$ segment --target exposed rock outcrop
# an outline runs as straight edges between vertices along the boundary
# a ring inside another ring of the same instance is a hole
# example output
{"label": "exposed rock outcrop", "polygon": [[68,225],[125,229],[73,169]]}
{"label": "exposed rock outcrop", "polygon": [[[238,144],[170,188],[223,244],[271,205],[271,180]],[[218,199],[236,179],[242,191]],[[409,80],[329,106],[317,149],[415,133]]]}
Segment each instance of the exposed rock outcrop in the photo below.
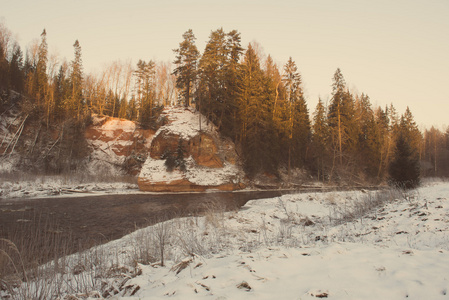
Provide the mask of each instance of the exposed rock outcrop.
{"label": "exposed rock outcrop", "polygon": [[134,122],[128,120],[109,117],[100,117],[94,116],[93,124],[86,129],[85,133],[85,137],[91,149],[89,167],[91,173],[106,174],[123,174],[138,175],[143,164],[150,150],[151,141],[156,131],[150,129],[146,130],[138,128]]}
{"label": "exposed rock outcrop", "polygon": [[151,143],[149,156],[142,169],[138,179],[139,188],[144,191],[169,192],[204,191],[208,189],[229,190],[240,189],[244,187],[242,183],[243,173],[239,165],[235,149],[231,141],[221,139],[214,126],[207,123],[205,118],[200,116],[198,112],[194,113],[190,109],[180,108],[170,108],[164,112],[165,116],[169,121],[157,131]]}
{"label": "exposed rock outcrop", "polygon": [[[172,133],[166,129],[159,132],[152,142],[150,150],[150,157],[154,159],[159,159],[163,158],[164,154],[171,153],[176,153],[180,147],[185,152],[186,156],[192,156],[198,165],[201,166],[213,168],[223,168],[223,159],[219,157],[219,153],[217,143],[218,143],[211,134],[200,132],[188,140],[184,139],[178,134]],[[231,150],[229,147],[224,149]],[[231,163],[235,164],[235,160]]]}

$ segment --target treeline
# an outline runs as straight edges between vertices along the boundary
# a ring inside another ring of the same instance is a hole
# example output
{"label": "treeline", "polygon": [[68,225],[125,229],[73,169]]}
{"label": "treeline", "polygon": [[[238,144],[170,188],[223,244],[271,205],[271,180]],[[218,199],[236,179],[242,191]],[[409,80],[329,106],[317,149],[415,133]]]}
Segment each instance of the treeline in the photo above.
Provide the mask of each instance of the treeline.
{"label": "treeline", "polygon": [[225,32],[220,28],[212,33],[201,57],[195,45],[195,38],[191,29],[183,35],[183,40],[175,51],[177,55],[175,62],[178,88],[186,106],[192,103],[216,125],[223,134],[231,138],[240,146],[247,173],[251,175],[262,172],[275,174],[284,166],[289,174],[293,168],[307,168],[322,181],[382,181],[386,178],[390,163],[395,157],[395,145],[400,135],[410,147],[413,155],[422,162],[421,174],[429,176],[449,176],[449,127],[444,133],[433,127],[420,133],[409,108],[400,116],[392,104],[384,108],[372,106],[368,94],[352,94],[347,87],[341,71],[337,69],[332,80],[332,96],[328,104],[320,99],[314,113],[310,116],[303,90],[301,76],[292,57],[283,67],[278,67],[270,56],[263,58],[256,45],[249,44],[246,50],[242,48],[240,35],[237,31]]}
{"label": "treeline", "polygon": [[81,120],[87,116],[94,114],[123,118],[139,122],[146,127],[150,126],[156,117],[156,112],[161,110],[162,106],[172,104],[177,96],[174,75],[172,75],[170,64],[139,60],[134,68],[130,62],[116,61],[105,67],[101,74],[84,74],[82,58],[82,49],[78,39],[73,43],[74,57],[70,62],[53,54],[48,54],[47,34],[44,28],[39,41],[33,42],[24,55],[18,43],[13,39],[13,35],[5,26],[0,24],[0,87],[4,93],[12,91],[26,96],[16,103],[11,95],[2,97],[0,103],[2,110],[6,110],[9,106],[18,104],[22,111],[42,118],[48,126],[69,119]]}
{"label": "treeline", "polygon": [[[13,91],[25,96],[18,103],[23,113],[37,115],[48,126],[69,119],[82,120],[93,113],[129,119],[139,122],[143,127],[152,127],[163,106],[177,104],[194,106],[216,125],[220,132],[234,141],[242,157],[247,175],[253,176],[259,173],[277,174],[283,167],[289,175],[295,169],[306,169],[322,181],[382,182],[387,176],[388,168],[395,156],[395,148],[398,137],[404,138],[421,165],[421,174],[427,176],[449,176],[449,128],[444,131],[434,128],[420,132],[408,107],[403,114],[399,114],[392,104],[386,107],[373,107],[367,94],[353,94],[346,85],[342,72],[337,68],[332,80],[332,96],[327,104],[320,99],[313,113],[309,112],[304,94],[301,75],[295,62],[291,57],[284,66],[277,66],[271,56],[263,57],[257,44],[250,44],[244,49],[241,44],[241,34],[236,31],[226,32],[222,29],[212,31],[202,55],[195,46],[195,37],[192,30],[185,32],[178,48],[174,50],[175,56],[173,71],[170,64],[140,60],[135,67],[130,63],[114,62],[99,75],[83,74],[80,42],[74,41],[74,59],[70,62],[59,62],[56,57],[48,54],[45,29],[39,41],[26,50],[25,59],[19,46],[5,26],[0,31],[0,88],[4,91]],[[11,95],[2,97],[1,107],[3,111],[16,104]]]}

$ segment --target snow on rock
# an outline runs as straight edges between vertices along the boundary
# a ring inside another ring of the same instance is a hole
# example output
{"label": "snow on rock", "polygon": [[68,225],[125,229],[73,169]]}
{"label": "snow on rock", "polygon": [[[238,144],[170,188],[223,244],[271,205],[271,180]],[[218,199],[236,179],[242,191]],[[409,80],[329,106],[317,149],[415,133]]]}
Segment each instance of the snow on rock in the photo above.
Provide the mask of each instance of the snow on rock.
{"label": "snow on rock", "polygon": [[159,160],[148,158],[145,164],[140,173],[139,178],[144,178],[152,182],[165,182],[170,183],[174,181],[183,179],[184,177],[180,170],[174,170],[170,172],[167,169],[165,165],[165,160]]}
{"label": "snow on rock", "polygon": [[169,107],[165,109],[161,115],[161,117],[166,117],[170,120],[166,125],[161,127],[156,133],[157,136],[161,131],[166,130],[174,134],[179,135],[184,139],[188,139],[192,138],[198,134],[199,130],[209,133],[213,133],[216,132],[215,128],[212,123],[208,124],[207,119],[198,112],[193,112],[192,108],[178,107]]}
{"label": "snow on rock", "polygon": [[[237,155],[232,142],[221,139],[212,123],[207,124],[206,118],[190,108],[178,107],[172,107],[165,110],[161,116],[168,119],[167,124],[159,128],[152,141],[149,155],[140,173],[138,181],[140,189],[146,191],[203,191],[207,189],[235,190],[242,187],[243,172],[237,163]],[[178,164],[182,160],[183,168],[179,167],[169,170],[166,163],[168,155],[177,160]],[[183,154],[181,159],[178,155],[181,150]]]}
{"label": "snow on rock", "polygon": [[149,149],[154,132],[153,130],[146,130],[138,128],[134,122],[128,120],[109,117],[105,117],[93,116],[93,124],[86,129],[85,136],[91,149],[88,166],[87,166],[89,174],[110,174],[114,176],[125,174],[138,174],[140,168]]}

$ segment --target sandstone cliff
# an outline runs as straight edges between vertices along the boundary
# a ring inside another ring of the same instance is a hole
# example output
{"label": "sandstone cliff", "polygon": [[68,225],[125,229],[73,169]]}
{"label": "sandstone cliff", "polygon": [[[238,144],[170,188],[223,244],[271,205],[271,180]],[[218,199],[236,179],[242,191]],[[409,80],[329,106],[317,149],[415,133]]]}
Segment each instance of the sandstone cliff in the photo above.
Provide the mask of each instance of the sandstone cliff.
{"label": "sandstone cliff", "polygon": [[208,189],[231,190],[242,188],[243,173],[240,168],[234,146],[232,142],[221,139],[214,126],[198,113],[194,113],[191,109],[181,108],[167,108],[161,116],[167,118],[167,123],[158,130],[152,140],[148,158],[143,166],[138,179],[139,189],[146,191],[203,191]]}
{"label": "sandstone cliff", "polygon": [[109,117],[102,117],[94,116],[92,125],[87,128],[85,132],[85,137],[90,149],[89,161],[87,165],[88,172],[95,174],[112,174],[116,175],[123,174],[138,175],[145,160],[150,150],[151,141],[156,131],[150,129],[146,130],[138,128],[134,122],[128,120]]}

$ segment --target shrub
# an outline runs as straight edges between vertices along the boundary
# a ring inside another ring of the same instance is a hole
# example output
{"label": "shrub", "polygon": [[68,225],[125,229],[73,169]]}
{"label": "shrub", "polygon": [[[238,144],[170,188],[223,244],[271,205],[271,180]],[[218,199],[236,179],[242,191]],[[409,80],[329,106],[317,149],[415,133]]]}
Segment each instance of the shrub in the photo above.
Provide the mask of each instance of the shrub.
{"label": "shrub", "polygon": [[389,184],[392,186],[403,189],[411,189],[415,188],[419,185],[420,181],[420,172],[419,161],[418,157],[411,147],[409,142],[405,138],[401,133],[398,138],[396,143],[395,154],[394,158],[390,164],[389,169]]}

